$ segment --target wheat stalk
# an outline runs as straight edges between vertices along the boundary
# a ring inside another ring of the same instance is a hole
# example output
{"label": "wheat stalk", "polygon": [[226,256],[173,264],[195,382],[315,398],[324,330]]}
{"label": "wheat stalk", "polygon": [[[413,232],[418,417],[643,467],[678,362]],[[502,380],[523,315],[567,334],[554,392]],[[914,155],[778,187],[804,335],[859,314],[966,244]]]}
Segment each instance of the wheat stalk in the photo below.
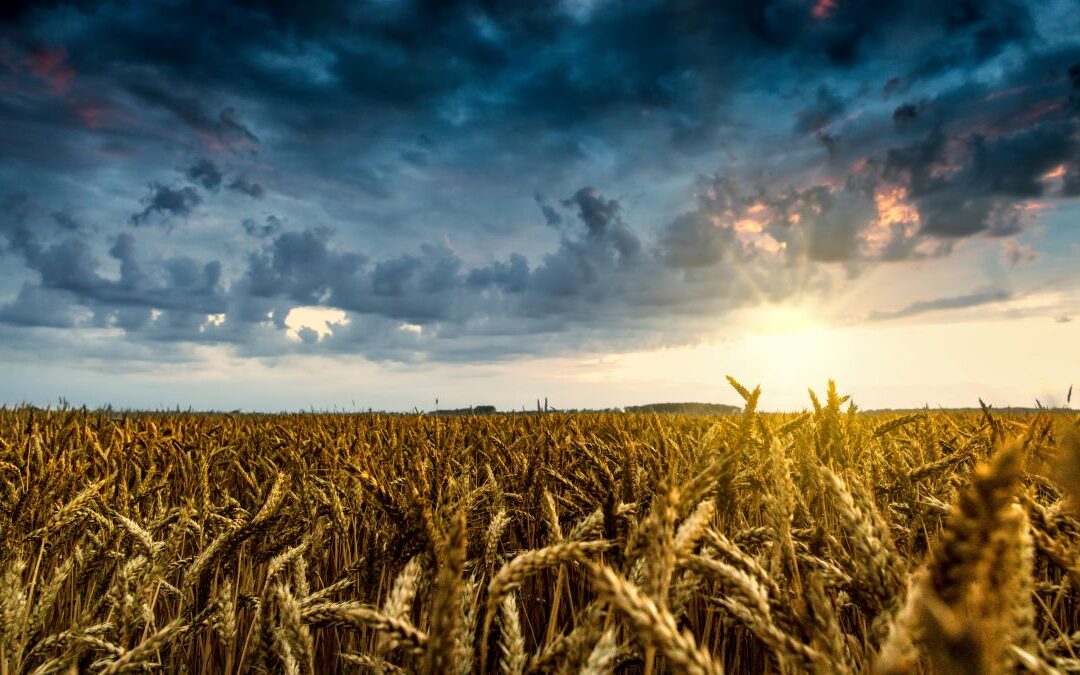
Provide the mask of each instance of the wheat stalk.
{"label": "wheat stalk", "polygon": [[709,653],[697,645],[692,636],[678,629],[674,618],[668,611],[651,600],[648,596],[609,567],[598,564],[591,569],[591,578],[593,587],[600,597],[626,618],[642,640],[658,649],[674,667],[693,675],[715,675],[723,673],[723,668],[713,660]]}

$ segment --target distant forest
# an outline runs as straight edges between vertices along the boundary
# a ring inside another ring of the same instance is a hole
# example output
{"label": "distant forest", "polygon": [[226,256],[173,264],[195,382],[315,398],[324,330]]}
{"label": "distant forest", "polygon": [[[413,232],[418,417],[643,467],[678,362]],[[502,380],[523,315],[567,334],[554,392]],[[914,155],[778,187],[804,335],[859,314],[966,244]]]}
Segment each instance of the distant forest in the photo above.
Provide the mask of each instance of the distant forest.
{"label": "distant forest", "polygon": [[635,406],[625,406],[624,411],[630,413],[670,413],[696,415],[708,415],[727,414],[740,412],[741,408],[732,405],[694,402],[683,402],[679,403],[658,403]]}
{"label": "distant forest", "polygon": [[[537,410],[522,409],[521,411],[508,410],[507,413],[517,413],[532,414],[548,412],[615,412],[638,413],[662,413],[696,415],[708,415],[727,414],[740,412],[741,408],[731,405],[694,402],[666,402],[599,410],[579,409],[568,410],[538,405]],[[498,412],[493,405],[478,405],[464,408],[435,410],[433,414],[454,416],[459,415],[494,414]]]}

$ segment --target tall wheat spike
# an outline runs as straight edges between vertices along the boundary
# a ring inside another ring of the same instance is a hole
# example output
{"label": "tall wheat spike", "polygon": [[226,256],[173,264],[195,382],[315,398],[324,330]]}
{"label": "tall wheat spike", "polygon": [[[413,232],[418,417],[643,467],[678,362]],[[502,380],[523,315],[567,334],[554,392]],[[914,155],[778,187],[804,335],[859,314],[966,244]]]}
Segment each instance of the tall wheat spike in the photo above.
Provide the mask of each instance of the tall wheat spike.
{"label": "tall wheat spike", "polygon": [[515,595],[511,593],[505,597],[501,604],[500,625],[500,649],[501,653],[500,664],[501,672],[505,675],[520,675],[524,670],[527,658],[520,620],[518,606]]}
{"label": "tall wheat spike", "polygon": [[1031,643],[1030,609],[1032,588],[1027,523],[1023,510],[1014,503],[1023,460],[1023,447],[1016,440],[1001,447],[989,463],[977,467],[971,483],[960,493],[927,566],[909,597],[909,605],[879,659],[879,670],[895,673],[913,667],[914,647],[924,648],[934,667],[944,672],[996,673],[1010,671],[1014,657],[1010,646]]}
{"label": "tall wheat spike", "polygon": [[434,675],[457,672],[466,656],[460,651],[465,639],[463,636],[465,611],[463,600],[464,572],[467,542],[466,535],[466,521],[463,511],[452,519],[445,544],[442,548],[442,554],[431,609],[431,631],[425,656],[425,671]]}

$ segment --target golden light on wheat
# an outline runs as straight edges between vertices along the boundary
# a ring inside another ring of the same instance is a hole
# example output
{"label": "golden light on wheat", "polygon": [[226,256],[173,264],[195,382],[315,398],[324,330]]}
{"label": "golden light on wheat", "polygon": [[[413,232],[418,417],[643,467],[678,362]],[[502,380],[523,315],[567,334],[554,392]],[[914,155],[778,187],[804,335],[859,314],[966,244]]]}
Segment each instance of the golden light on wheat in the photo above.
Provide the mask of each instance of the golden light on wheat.
{"label": "golden light on wheat", "polygon": [[742,414],[714,417],[603,414],[454,417],[378,415],[246,415],[142,414],[24,408],[0,413],[0,672],[337,672],[519,673],[926,672],[1066,672],[1079,670],[1080,528],[1073,500],[1080,496],[1080,428],[1072,412],[863,414],[831,386],[805,414],[759,414],[759,392],[731,381],[745,403]]}

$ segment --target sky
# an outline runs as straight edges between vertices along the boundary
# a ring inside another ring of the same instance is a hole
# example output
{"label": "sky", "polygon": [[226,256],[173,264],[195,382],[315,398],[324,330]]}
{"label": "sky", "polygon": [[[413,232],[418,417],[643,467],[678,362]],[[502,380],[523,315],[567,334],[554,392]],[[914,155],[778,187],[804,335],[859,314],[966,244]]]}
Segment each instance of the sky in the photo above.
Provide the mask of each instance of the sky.
{"label": "sky", "polygon": [[415,2],[410,0],[190,2],[5,2],[0,10],[0,403],[256,410],[404,410],[475,405],[605,407],[664,401],[738,402],[724,375],[762,386],[765,409],[802,409],[830,377],[863,408],[937,406],[1064,404],[1069,385],[1080,380],[1080,19],[1073,0],[878,0]]}

